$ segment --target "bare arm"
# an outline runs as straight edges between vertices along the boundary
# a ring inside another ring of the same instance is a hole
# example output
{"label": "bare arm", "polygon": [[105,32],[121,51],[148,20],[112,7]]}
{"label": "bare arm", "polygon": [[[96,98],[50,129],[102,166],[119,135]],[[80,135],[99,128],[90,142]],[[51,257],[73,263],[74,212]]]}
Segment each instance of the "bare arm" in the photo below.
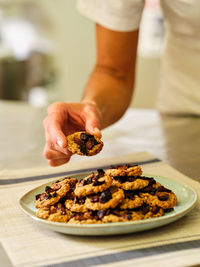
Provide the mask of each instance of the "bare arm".
{"label": "bare arm", "polygon": [[56,102],[49,106],[48,110],[48,114],[43,123],[45,129],[46,143],[44,150],[44,156],[48,159],[50,166],[58,166],[66,163],[70,160],[71,154],[67,148],[66,136],[77,131],[84,131],[101,136],[100,129],[105,128],[119,119],[123,114],[130,103],[133,90],[135,70],[137,45],[138,39],[138,31],[123,33],[109,30],[101,26],[97,25],[97,62],[86,86],[81,103],[76,103]]}
{"label": "bare arm", "polygon": [[97,36],[97,62],[86,86],[83,97],[83,102],[88,102],[95,103],[101,115],[100,120],[102,129],[118,120],[124,113],[130,103],[132,95],[134,83],[138,37],[138,30],[131,32],[118,32],[110,30],[99,25],[96,26]]}

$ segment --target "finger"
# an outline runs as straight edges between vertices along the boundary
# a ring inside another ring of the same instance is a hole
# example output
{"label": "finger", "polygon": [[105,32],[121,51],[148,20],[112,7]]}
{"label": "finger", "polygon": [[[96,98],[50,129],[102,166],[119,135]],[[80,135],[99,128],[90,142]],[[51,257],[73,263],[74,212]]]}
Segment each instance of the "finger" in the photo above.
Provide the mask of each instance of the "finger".
{"label": "finger", "polygon": [[50,166],[54,167],[62,165],[66,163],[70,160],[70,158],[68,159],[62,159],[52,160],[48,160]]}
{"label": "finger", "polygon": [[101,138],[100,123],[99,118],[96,112],[95,112],[93,107],[87,106],[84,108],[86,121],[85,123],[85,127],[86,131],[92,134],[96,135],[100,138]]}
{"label": "finger", "polygon": [[72,153],[67,149],[69,148],[62,148],[58,145],[53,142],[52,143],[51,136],[47,133],[49,132],[45,132],[46,139],[46,143],[45,145],[43,154],[44,156],[45,157],[50,159],[55,157],[62,158],[67,158],[71,157]]}
{"label": "finger", "polygon": [[46,118],[43,123],[45,129],[46,141],[48,138],[48,141],[52,142],[55,146],[55,144],[59,145],[60,148],[66,148],[67,146],[66,136],[64,134],[61,127],[61,123],[58,119],[56,113],[53,113]]}
{"label": "finger", "polygon": [[50,149],[46,147],[45,146],[44,152],[44,154],[43,152],[45,158],[48,159],[54,159],[52,160],[57,159],[66,159],[70,158],[70,155],[67,155],[59,151],[55,151]]}

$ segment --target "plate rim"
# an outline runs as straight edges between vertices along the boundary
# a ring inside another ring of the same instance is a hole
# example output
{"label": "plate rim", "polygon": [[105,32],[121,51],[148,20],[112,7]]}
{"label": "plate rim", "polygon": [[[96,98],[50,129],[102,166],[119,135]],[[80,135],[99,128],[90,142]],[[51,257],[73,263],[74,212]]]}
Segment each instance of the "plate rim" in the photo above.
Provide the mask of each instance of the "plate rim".
{"label": "plate rim", "polygon": [[[74,224],[70,223],[54,222],[49,221],[38,218],[35,214],[35,216],[28,212],[23,206],[23,199],[33,191],[34,191],[43,186],[44,186],[49,183],[57,180],[57,179],[44,183],[30,190],[20,197],[18,203],[23,212],[30,217],[35,221],[39,222],[45,225],[47,225],[70,229],[68,228],[73,228],[92,229],[105,228],[122,227],[134,225],[143,225],[155,222],[162,222],[168,219],[175,217],[181,218],[182,217],[191,211],[197,203],[198,197],[198,195],[194,188],[186,184],[181,183],[180,181],[174,180],[171,178],[160,175],[145,173],[144,174],[145,176],[149,176],[160,178],[166,179],[172,181],[173,181],[183,187],[185,187],[191,191],[192,191],[193,195],[193,199],[189,206],[185,209],[181,210],[177,213],[168,214],[166,218],[166,216],[164,216],[136,221],[122,222],[105,223],[99,224]],[[79,173],[76,175],[87,175],[88,172],[84,173]]]}

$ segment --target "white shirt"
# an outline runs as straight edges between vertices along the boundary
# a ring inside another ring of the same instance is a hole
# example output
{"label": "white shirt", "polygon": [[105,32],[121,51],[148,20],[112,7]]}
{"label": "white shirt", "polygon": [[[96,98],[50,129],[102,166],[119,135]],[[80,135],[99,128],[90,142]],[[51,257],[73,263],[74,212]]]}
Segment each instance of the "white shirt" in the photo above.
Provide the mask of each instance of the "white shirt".
{"label": "white shirt", "polygon": [[[162,113],[167,113],[195,114],[200,115],[200,0],[160,0],[165,20],[167,32],[166,37],[166,44],[162,59],[161,84],[158,100],[158,108]],[[112,30],[121,31],[131,31],[136,30],[139,26],[144,5],[144,0],[78,0],[78,8],[81,13],[99,24]]]}

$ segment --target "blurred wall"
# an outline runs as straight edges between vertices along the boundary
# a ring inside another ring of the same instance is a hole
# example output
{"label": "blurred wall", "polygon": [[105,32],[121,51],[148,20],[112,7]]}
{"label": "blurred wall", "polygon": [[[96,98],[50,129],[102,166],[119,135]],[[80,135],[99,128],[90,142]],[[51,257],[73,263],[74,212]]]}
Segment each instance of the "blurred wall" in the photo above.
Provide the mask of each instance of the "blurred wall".
{"label": "blurred wall", "polygon": [[[54,100],[73,101],[79,101],[84,87],[91,70],[95,61],[95,28],[93,22],[79,14],[76,8],[76,1],[72,0],[64,0],[54,1],[44,0],[38,2],[41,6],[48,14],[52,27],[50,30],[52,34],[52,37],[55,42],[55,53],[56,65],[59,73],[57,87],[53,98]],[[160,62],[159,57],[150,58],[138,56],[137,68],[136,85],[133,101],[131,105],[140,108],[151,108],[155,107],[155,102],[159,81],[159,72]]]}
{"label": "blurred wall", "polygon": [[79,14],[76,8],[76,1],[72,0],[59,0],[59,2],[55,1],[44,0],[39,3],[48,13],[52,25],[51,34],[52,32],[52,37],[55,43],[55,58],[58,71],[58,79],[56,93],[54,99],[66,101],[79,101],[88,76],[95,61],[95,28],[93,23]]}

